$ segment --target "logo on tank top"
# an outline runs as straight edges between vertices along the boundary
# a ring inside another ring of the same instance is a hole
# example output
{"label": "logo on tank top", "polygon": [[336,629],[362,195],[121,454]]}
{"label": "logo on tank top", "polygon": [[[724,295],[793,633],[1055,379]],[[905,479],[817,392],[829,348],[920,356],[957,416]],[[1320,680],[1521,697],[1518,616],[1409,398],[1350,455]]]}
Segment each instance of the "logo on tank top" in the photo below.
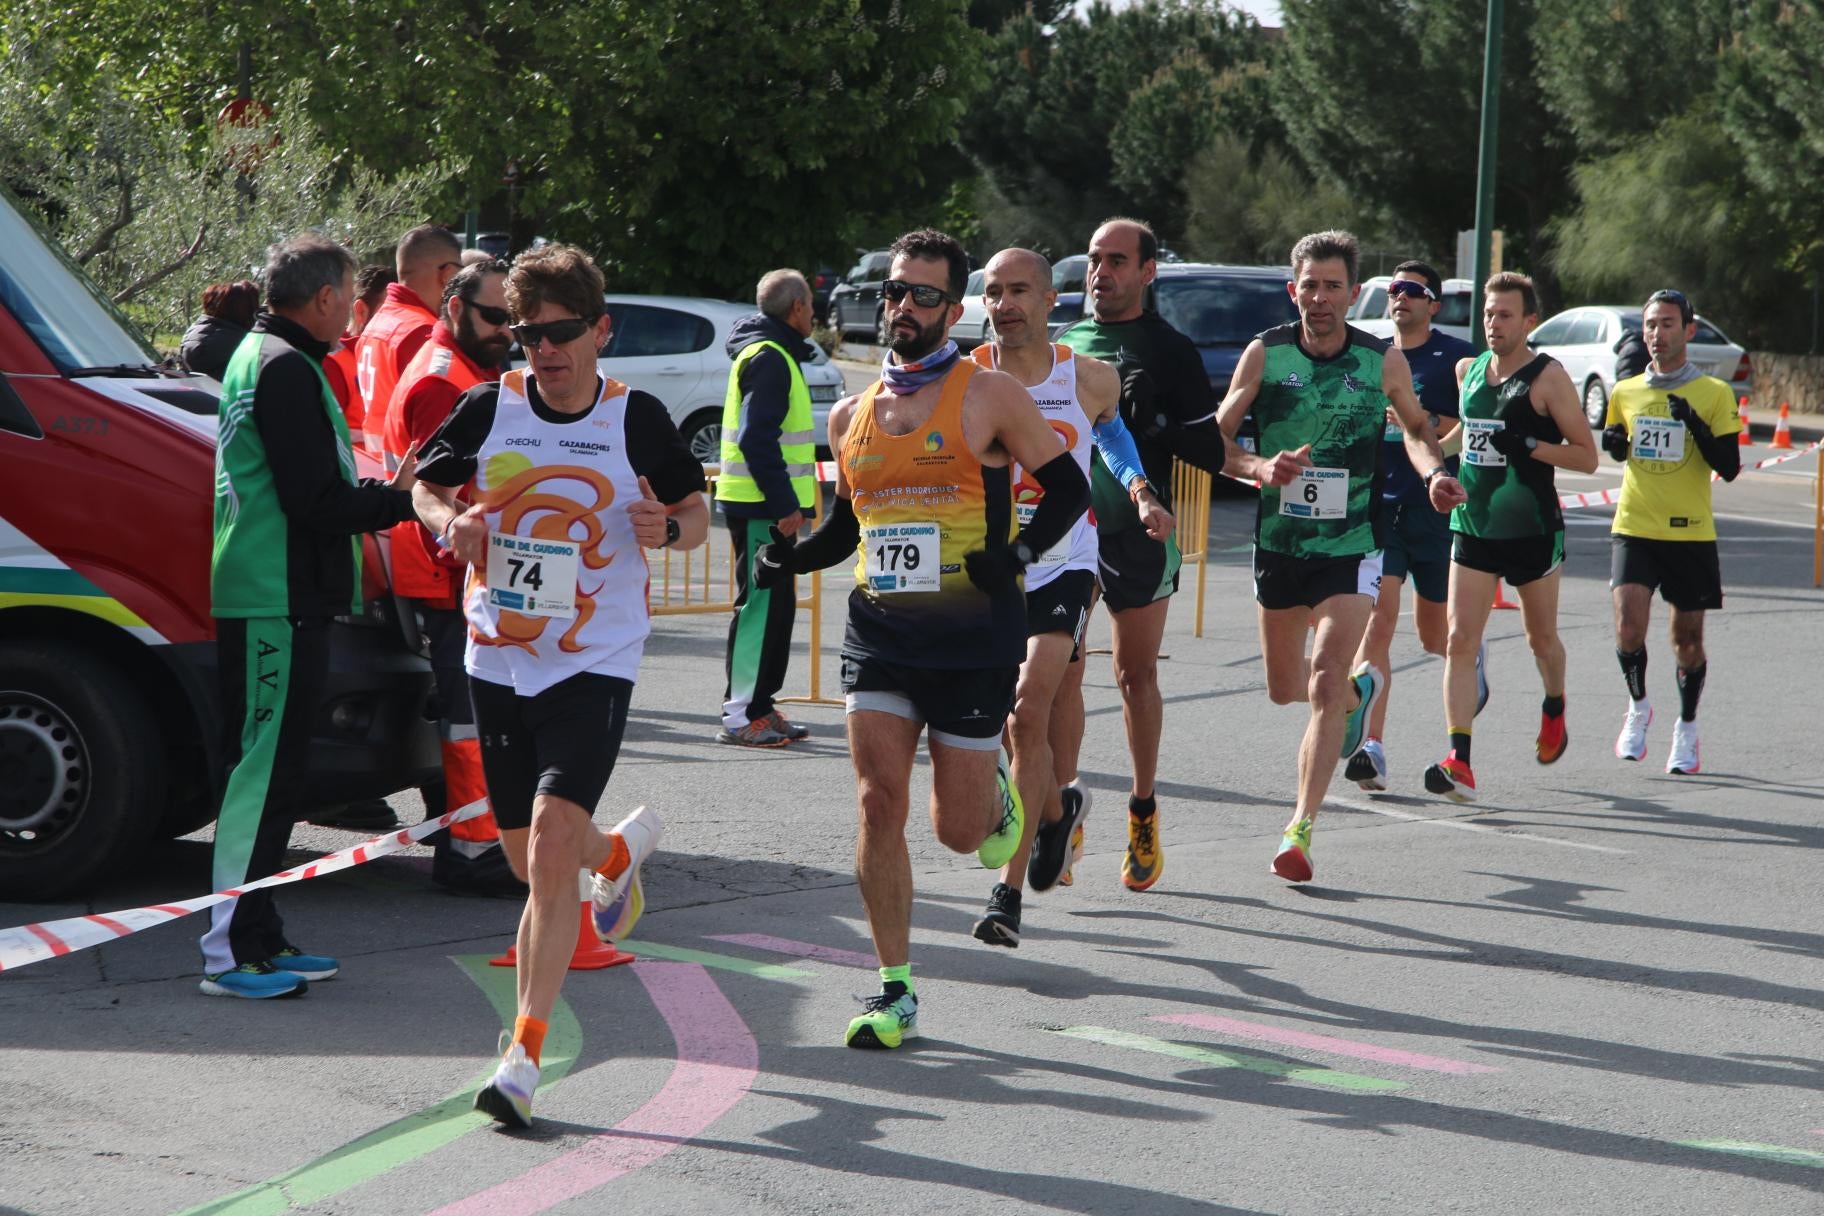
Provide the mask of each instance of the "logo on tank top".
{"label": "logo on tank top", "polygon": [[1306,387],[1306,383],[1301,379],[1296,371],[1292,371],[1287,374],[1284,379],[1278,382],[1280,386],[1296,389],[1300,389]]}
{"label": "logo on tank top", "polygon": [[927,434],[924,440],[924,447],[927,452],[936,453],[941,452],[945,444],[941,432],[934,431]]}
{"label": "logo on tank top", "polygon": [[1355,394],[1367,391],[1366,386],[1349,372],[1344,372],[1341,379],[1343,390],[1351,394]]}

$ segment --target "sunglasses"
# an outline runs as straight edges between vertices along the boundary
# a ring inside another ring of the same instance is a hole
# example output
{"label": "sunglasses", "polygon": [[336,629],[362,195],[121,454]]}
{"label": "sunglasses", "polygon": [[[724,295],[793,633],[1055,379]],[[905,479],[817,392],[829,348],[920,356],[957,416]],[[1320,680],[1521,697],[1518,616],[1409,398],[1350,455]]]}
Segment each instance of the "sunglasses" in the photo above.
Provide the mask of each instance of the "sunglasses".
{"label": "sunglasses", "polygon": [[571,318],[542,324],[523,324],[511,326],[510,332],[521,347],[528,350],[534,349],[548,338],[554,346],[560,346],[578,339],[590,330],[594,323],[594,319]]}
{"label": "sunglasses", "polygon": [[883,282],[882,289],[883,295],[889,302],[897,304],[910,294],[915,305],[922,308],[933,308],[943,303],[953,301],[953,297],[938,287],[890,279]]}
{"label": "sunglasses", "polygon": [[474,313],[489,324],[497,327],[506,326],[510,319],[510,315],[507,309],[483,304],[473,301],[465,301],[466,308]]}
{"label": "sunglasses", "polygon": [[1390,296],[1407,296],[1434,300],[1438,299],[1428,285],[1408,280],[1395,280],[1389,283],[1387,290]]}

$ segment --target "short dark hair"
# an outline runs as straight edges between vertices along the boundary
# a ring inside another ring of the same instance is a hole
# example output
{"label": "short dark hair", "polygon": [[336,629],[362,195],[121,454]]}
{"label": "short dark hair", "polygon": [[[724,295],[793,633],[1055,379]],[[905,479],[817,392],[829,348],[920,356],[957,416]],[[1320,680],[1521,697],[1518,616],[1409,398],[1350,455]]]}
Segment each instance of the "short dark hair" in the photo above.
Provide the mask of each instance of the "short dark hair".
{"label": "short dark hair", "polygon": [[259,287],[252,280],[241,280],[236,282],[212,284],[205,288],[202,299],[202,309],[205,315],[229,321],[246,328],[251,328],[259,307]]}
{"label": "short dark hair", "polygon": [[347,248],[316,231],[308,231],[268,247],[263,276],[268,304],[273,309],[295,308],[311,300],[325,286],[340,286],[356,269],[356,258]]}
{"label": "short dark hair", "polygon": [[1292,272],[1296,279],[1301,267],[1315,261],[1341,259],[1345,265],[1347,281],[1352,284],[1358,281],[1359,242],[1353,234],[1343,230],[1327,230],[1305,235],[1292,248],[1290,258]]}
{"label": "short dark hair", "polygon": [[1655,291],[1648,298],[1643,306],[1643,312],[1657,303],[1673,303],[1679,308],[1682,323],[1688,325],[1695,319],[1694,307],[1684,293],[1675,289],[1666,288]]}
{"label": "short dark hair", "polygon": [[1441,301],[1443,294],[1442,280],[1437,270],[1427,263],[1419,260],[1409,260],[1401,263],[1394,268],[1393,274],[1396,278],[1402,274],[1413,275],[1423,278],[1432,293],[1435,300]]}
{"label": "short dark hair", "polygon": [[1517,272],[1505,271],[1491,276],[1484,285],[1484,295],[1502,292],[1518,292],[1522,295],[1523,315],[1538,315],[1538,304],[1535,284],[1529,276]]}
{"label": "short dark hair", "polygon": [[521,254],[507,273],[505,289],[509,313],[516,322],[525,322],[547,303],[567,308],[581,319],[592,322],[604,315],[605,281],[602,273],[587,252],[576,246],[556,243],[545,245]]}
{"label": "short dark hair", "polygon": [[412,228],[399,239],[395,254],[395,263],[401,274],[410,266],[417,264],[428,255],[441,256],[442,260],[460,262],[462,251],[461,241],[448,229],[438,224],[426,223]]}
{"label": "short dark hair", "polygon": [[369,307],[370,312],[378,309],[383,303],[387,287],[399,280],[393,267],[378,263],[370,263],[360,268],[356,273],[354,284],[355,296]]}
{"label": "short dark hair", "polygon": [[1139,249],[1139,259],[1141,263],[1156,260],[1159,244],[1156,234],[1148,222],[1143,220],[1125,216],[1114,216],[1106,219],[1098,226],[1098,230],[1113,225],[1125,225],[1137,230]]}
{"label": "short dark hair", "polygon": [[953,300],[960,301],[966,292],[969,274],[968,257],[961,244],[952,237],[940,231],[927,228],[909,232],[901,236],[889,246],[888,253],[893,258],[904,257],[946,261],[948,273],[948,293]]}
{"label": "short dark hair", "polygon": [[445,286],[441,301],[440,314],[447,320],[449,316],[449,302],[459,296],[466,305],[473,303],[481,288],[484,278],[489,275],[504,275],[510,272],[506,262],[490,257],[466,265],[451,277]]}

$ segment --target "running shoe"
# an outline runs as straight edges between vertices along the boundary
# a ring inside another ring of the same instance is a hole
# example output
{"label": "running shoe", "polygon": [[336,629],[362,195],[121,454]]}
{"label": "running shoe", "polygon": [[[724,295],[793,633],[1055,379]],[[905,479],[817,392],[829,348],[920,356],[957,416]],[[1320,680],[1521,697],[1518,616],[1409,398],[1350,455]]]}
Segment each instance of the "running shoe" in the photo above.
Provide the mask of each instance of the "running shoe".
{"label": "running shoe", "polygon": [[335,958],[308,954],[294,947],[287,946],[267,961],[274,969],[298,975],[309,981],[329,980],[339,973],[339,962]]}
{"label": "running shoe", "polygon": [[985,915],[973,926],[973,936],[986,944],[1017,948],[1019,941],[1021,898],[1020,890],[1005,883],[997,883],[992,890]]}
{"label": "running shoe", "polygon": [[1163,848],[1158,839],[1158,812],[1143,818],[1129,811],[1129,843],[1121,866],[1121,882],[1130,890],[1145,891],[1156,883],[1163,870]]}
{"label": "running shoe", "polygon": [[774,730],[784,735],[791,741],[798,741],[808,738],[812,733],[808,727],[792,722],[775,708],[766,718]]}
{"label": "running shoe", "polygon": [[1474,803],[1477,796],[1473,773],[1469,764],[1459,759],[1453,748],[1443,760],[1427,769],[1424,775],[1424,783],[1427,790],[1460,804]]}
{"label": "running shoe", "polygon": [[768,715],[751,721],[739,731],[720,730],[716,738],[718,743],[755,748],[772,748],[785,747],[793,737],[777,728]]}
{"label": "running shoe", "polygon": [[1487,645],[1485,639],[1479,646],[1476,658],[1477,702],[1474,716],[1478,716],[1489,700],[1490,691],[1486,673]]}
{"label": "running shoe", "polygon": [[1347,717],[1340,756],[1346,760],[1360,749],[1371,712],[1384,687],[1384,677],[1375,667],[1364,661],[1351,672],[1351,680],[1360,698],[1358,705]]}
{"label": "running shoe", "polygon": [[1568,735],[1564,713],[1553,716],[1542,713],[1540,730],[1536,740],[1536,757],[1539,764],[1546,765],[1552,764],[1561,757],[1568,745]]}
{"label": "running shoe", "polygon": [[1074,867],[1082,858],[1085,850],[1085,826],[1092,799],[1088,788],[1074,780],[1062,787],[1061,796],[1068,815],[1073,799],[1081,802],[1081,810],[1076,813],[1076,825],[1071,835],[1069,857],[1064,871],[1058,881],[1058,886],[1072,886]]}
{"label": "running shoe", "polygon": [[895,983],[873,997],[863,1000],[864,1013],[851,1020],[845,1034],[845,1044],[852,1048],[891,1049],[899,1047],[905,1039],[918,1038],[917,1015],[917,998],[909,987]]}
{"label": "running shoe", "polygon": [[1028,885],[1037,893],[1046,892],[1056,885],[1070,864],[1072,843],[1078,829],[1080,818],[1087,808],[1086,802],[1080,797],[1062,798],[1063,812],[1059,820],[1051,823],[1041,823],[1036,830],[1027,875]]}
{"label": "running shoe", "polygon": [[616,849],[607,873],[598,871],[591,876],[592,921],[598,937],[605,942],[617,941],[629,934],[642,913],[644,904],[641,871],[642,864],[655,852],[664,828],[659,814],[646,807],[638,807],[609,833],[624,843],[625,853]]}
{"label": "running shoe", "polygon": [[1311,855],[1311,838],[1314,822],[1311,818],[1299,818],[1290,825],[1282,836],[1279,849],[1274,858],[1271,867],[1273,873],[1289,882],[1300,883],[1310,881],[1314,874],[1314,865]]}
{"label": "running shoe", "polygon": [[1387,775],[1388,769],[1381,741],[1372,737],[1365,740],[1359,750],[1351,756],[1345,769],[1345,778],[1356,782],[1364,791],[1387,791]]}
{"label": "running shoe", "polygon": [[1615,753],[1618,758],[1631,761],[1643,760],[1647,754],[1646,734],[1653,717],[1651,705],[1645,705],[1644,711],[1631,702],[1615,745]]}
{"label": "running shoe", "polygon": [[508,1044],[492,1078],[475,1096],[473,1108],[486,1114],[501,1124],[522,1129],[532,1126],[531,1106],[532,1097],[540,1076],[540,1069],[530,1058],[521,1044],[515,1041]]}
{"label": "running shoe", "polygon": [[1016,786],[1012,778],[1008,756],[1004,749],[1000,752],[996,774],[997,801],[1000,807],[1000,814],[996,827],[977,849],[978,860],[984,868],[998,870],[1010,860],[1019,844],[1023,833],[1025,812]]}
{"label": "running shoe", "polygon": [[307,991],[309,981],[294,972],[281,970],[266,962],[244,963],[228,971],[205,975],[199,988],[206,995],[255,999],[268,999],[301,995]]}
{"label": "running shoe", "polygon": [[1668,755],[1666,769],[1667,773],[1683,775],[1697,774],[1701,771],[1698,727],[1695,721],[1687,722],[1681,718],[1675,721],[1671,746]]}

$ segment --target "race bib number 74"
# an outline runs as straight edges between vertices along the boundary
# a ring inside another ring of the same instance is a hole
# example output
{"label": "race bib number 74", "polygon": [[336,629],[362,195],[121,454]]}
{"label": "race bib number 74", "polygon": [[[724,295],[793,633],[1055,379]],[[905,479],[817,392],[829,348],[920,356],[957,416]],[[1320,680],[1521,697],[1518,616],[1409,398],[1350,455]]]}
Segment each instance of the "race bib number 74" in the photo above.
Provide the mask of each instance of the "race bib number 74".
{"label": "race bib number 74", "polygon": [[580,545],[574,542],[514,536],[493,532],[490,536],[486,580],[489,603],[499,608],[525,615],[567,619],[574,616]]}

